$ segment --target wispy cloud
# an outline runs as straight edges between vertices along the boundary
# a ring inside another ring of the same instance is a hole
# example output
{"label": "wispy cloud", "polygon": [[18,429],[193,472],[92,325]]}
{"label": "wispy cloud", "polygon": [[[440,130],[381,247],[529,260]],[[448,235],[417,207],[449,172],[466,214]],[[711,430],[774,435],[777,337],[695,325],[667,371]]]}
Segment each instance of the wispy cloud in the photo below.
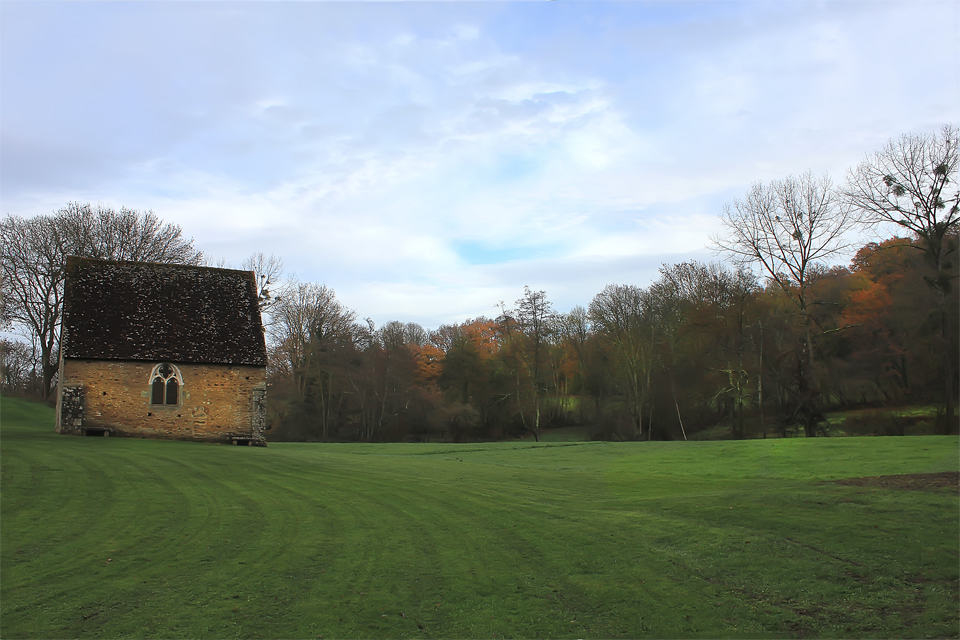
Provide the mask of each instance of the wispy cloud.
{"label": "wispy cloud", "polygon": [[326,281],[351,306],[377,320],[415,319],[430,325],[491,312],[497,300],[514,301],[525,284],[545,289],[561,308],[584,304],[608,282],[649,283],[661,261],[712,258],[705,246],[723,203],[745,191],[749,184],[811,169],[838,173],[889,137],[910,130],[931,129],[956,116],[960,59],[958,4],[932,1],[919,12],[913,3],[699,3],[195,3],[3,3],[0,7],[0,109],[0,179],[3,213],[41,214],[74,199],[148,208],[184,227],[209,254],[238,262],[255,250],[278,253],[302,280]]}

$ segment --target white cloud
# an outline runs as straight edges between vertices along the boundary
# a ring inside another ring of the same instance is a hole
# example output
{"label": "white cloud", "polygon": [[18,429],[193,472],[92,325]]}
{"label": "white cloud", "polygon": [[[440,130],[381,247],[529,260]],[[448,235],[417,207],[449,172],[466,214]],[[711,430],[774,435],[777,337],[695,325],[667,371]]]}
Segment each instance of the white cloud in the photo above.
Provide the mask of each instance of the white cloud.
{"label": "white cloud", "polygon": [[475,40],[480,37],[480,30],[475,26],[460,24],[458,24],[453,26],[452,30],[457,37],[462,40]]}
{"label": "white cloud", "polygon": [[713,259],[705,247],[724,201],[742,194],[750,183],[809,170],[839,172],[891,136],[913,129],[930,129],[956,114],[960,65],[957,4],[929,2],[922,13],[909,3],[738,4],[603,3],[458,5],[307,3],[250,4],[83,4],[67,6],[62,16],[45,5],[0,3],[0,68],[4,81],[0,150],[3,213],[46,213],[72,199],[151,209],[181,226],[212,256],[236,263],[254,251],[276,252],[304,280],[324,281],[361,314],[378,319],[415,319],[427,325],[493,312],[498,299],[512,303],[528,283],[568,306],[584,304],[608,282],[648,283],[662,260]]}

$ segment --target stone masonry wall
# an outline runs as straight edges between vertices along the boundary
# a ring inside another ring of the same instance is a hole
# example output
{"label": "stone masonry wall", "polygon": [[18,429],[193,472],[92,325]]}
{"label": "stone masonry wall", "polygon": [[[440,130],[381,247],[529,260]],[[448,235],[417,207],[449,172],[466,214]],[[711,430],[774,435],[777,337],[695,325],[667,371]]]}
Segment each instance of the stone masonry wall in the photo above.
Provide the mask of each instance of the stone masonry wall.
{"label": "stone masonry wall", "polygon": [[[248,365],[219,365],[170,363],[179,368],[183,381],[178,405],[151,405],[150,376],[157,362],[90,360],[64,358],[61,369],[61,384],[64,390],[82,384],[83,392],[83,428],[106,428],[112,435],[138,437],[229,442],[233,438],[262,439],[262,399],[265,392],[265,371],[263,367]],[[57,432],[68,432],[65,425],[58,424]]]}
{"label": "stone masonry wall", "polygon": [[58,385],[57,432],[62,433],[71,433],[80,434],[83,427],[83,387],[79,385]]}

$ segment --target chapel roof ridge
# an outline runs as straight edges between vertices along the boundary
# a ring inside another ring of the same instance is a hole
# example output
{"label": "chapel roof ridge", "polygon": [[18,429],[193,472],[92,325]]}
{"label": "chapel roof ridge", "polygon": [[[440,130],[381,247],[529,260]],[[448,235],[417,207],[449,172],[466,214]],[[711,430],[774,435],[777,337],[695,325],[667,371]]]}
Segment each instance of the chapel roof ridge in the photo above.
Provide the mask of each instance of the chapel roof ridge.
{"label": "chapel roof ridge", "polygon": [[208,265],[174,262],[167,262],[124,260],[119,260],[86,256],[66,255],[67,262],[86,261],[122,265],[128,264],[133,265],[153,266],[170,267],[168,266],[209,270],[216,271],[228,271],[242,273],[253,273],[253,270],[240,269],[236,269],[229,267],[220,267]]}

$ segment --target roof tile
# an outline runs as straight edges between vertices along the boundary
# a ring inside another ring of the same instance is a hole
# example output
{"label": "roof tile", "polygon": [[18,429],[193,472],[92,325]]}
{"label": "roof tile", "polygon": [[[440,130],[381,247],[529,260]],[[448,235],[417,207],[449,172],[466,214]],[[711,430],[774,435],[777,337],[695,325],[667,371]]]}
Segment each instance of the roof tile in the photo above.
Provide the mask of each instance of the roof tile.
{"label": "roof tile", "polygon": [[253,272],[197,266],[96,260],[87,258],[67,257],[61,349],[65,357],[79,358],[266,365],[266,350]]}

